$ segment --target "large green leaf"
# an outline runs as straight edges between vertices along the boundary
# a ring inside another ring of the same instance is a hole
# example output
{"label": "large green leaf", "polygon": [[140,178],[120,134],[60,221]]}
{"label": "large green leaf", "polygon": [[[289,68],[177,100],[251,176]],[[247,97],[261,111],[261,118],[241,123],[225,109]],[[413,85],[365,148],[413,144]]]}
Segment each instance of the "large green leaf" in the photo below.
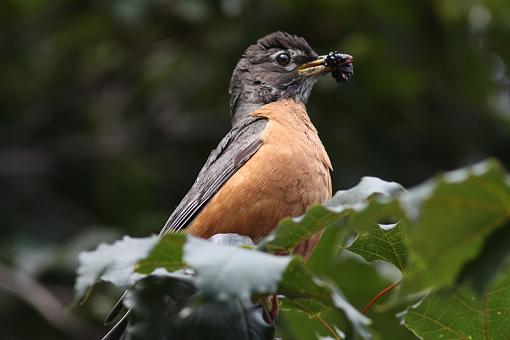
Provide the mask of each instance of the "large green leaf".
{"label": "large green leaf", "polygon": [[412,264],[405,273],[402,292],[416,292],[432,286],[453,283],[464,265],[477,256],[487,236],[510,220],[510,185],[504,170],[496,161],[487,161],[473,166],[443,174],[405,193],[400,200],[406,213],[408,225],[407,232],[413,253]]}
{"label": "large green leaf", "polygon": [[426,340],[441,339],[488,339],[501,340],[510,338],[510,271],[508,267],[507,270],[501,273],[481,296],[465,286],[440,290],[423,299],[420,303],[408,309],[404,315],[405,325],[418,336]]}
{"label": "large green leaf", "polygon": [[352,245],[347,248],[350,251],[360,255],[366,260],[370,262],[378,260],[391,263],[403,272],[406,269],[408,256],[408,248],[406,238],[399,225],[394,225],[390,228],[384,229],[378,225],[374,225],[367,230],[360,232]]}

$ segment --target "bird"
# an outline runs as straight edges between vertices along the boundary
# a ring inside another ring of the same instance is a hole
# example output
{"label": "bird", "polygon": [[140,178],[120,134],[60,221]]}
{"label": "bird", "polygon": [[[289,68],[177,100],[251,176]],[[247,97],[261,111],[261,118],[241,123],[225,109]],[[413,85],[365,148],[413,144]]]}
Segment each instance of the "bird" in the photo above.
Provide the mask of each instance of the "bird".
{"label": "bird", "polygon": [[[168,219],[160,233],[161,237],[168,233],[182,231],[193,236],[207,239],[216,234],[233,233],[248,236],[256,243],[271,232],[282,218],[302,215],[310,205],[324,202],[332,197],[331,161],[307,112],[305,107],[315,82],[330,72],[338,82],[349,81],[353,73],[353,59],[351,55],[335,52],[319,56],[304,38],[281,31],[277,31],[260,38],[244,52],[234,69],[228,91],[230,97],[231,129],[211,153],[190,189]],[[295,247],[294,252],[308,259],[322,233],[318,233]],[[106,321],[111,322],[123,308],[121,303],[116,306]]]}

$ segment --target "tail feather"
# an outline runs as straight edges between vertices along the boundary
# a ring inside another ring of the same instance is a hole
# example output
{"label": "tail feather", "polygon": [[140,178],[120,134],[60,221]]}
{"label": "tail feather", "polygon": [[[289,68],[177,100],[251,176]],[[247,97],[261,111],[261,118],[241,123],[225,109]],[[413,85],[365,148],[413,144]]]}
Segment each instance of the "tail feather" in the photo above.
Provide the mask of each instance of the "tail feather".
{"label": "tail feather", "polygon": [[125,314],[122,317],[108,332],[101,340],[123,340],[125,337],[125,333],[128,323],[128,317],[130,313],[130,310],[127,310]]}
{"label": "tail feather", "polygon": [[127,291],[126,291],[117,302],[108,315],[104,322],[104,325],[108,325],[112,323],[122,312],[126,310],[126,309],[123,303],[123,299],[124,299],[127,293]]}

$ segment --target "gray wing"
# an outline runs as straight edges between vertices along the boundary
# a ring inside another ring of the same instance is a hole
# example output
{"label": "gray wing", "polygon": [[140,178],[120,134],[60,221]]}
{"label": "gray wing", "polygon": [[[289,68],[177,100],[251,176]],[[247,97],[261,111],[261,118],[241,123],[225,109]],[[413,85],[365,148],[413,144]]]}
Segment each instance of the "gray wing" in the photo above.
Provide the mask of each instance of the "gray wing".
{"label": "gray wing", "polygon": [[261,135],[267,123],[267,119],[263,118],[253,118],[231,129],[211,154],[199,174],[195,182],[189,191],[171,215],[160,233],[161,236],[169,232],[173,232],[178,231],[187,227],[205,204],[211,199],[222,186],[241,166],[245,164],[258,149],[262,143]]}

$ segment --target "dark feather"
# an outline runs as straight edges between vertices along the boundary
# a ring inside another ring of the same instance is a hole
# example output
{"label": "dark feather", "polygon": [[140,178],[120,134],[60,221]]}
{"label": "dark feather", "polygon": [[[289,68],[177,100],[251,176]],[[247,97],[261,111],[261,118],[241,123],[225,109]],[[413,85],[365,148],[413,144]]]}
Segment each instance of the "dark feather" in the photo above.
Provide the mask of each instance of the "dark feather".
{"label": "dark feather", "polygon": [[294,35],[285,32],[277,31],[266,36],[258,40],[256,44],[267,50],[274,49],[279,49],[283,50],[290,49],[294,49],[304,51],[304,52],[313,51],[309,44],[304,38]]}
{"label": "dark feather", "polygon": [[125,310],[124,303],[123,305],[123,300],[127,293],[127,290],[118,301],[112,309],[107,317],[104,322],[104,325],[108,325],[114,321],[121,312]]}
{"label": "dark feather", "polygon": [[[120,340],[124,339],[126,332],[125,332],[128,324],[129,318],[128,320],[129,313],[129,309],[122,317],[109,331],[101,340]],[[119,302],[122,301],[121,299]]]}
{"label": "dark feather", "polygon": [[190,190],[172,214],[159,235],[163,235],[168,232],[175,232],[186,228],[200,211],[203,206],[210,200],[223,185],[258,149],[262,145],[261,135],[266,125],[267,121],[263,118],[252,118],[236,126],[225,136],[216,149],[212,152],[204,166],[200,172],[197,179]]}

